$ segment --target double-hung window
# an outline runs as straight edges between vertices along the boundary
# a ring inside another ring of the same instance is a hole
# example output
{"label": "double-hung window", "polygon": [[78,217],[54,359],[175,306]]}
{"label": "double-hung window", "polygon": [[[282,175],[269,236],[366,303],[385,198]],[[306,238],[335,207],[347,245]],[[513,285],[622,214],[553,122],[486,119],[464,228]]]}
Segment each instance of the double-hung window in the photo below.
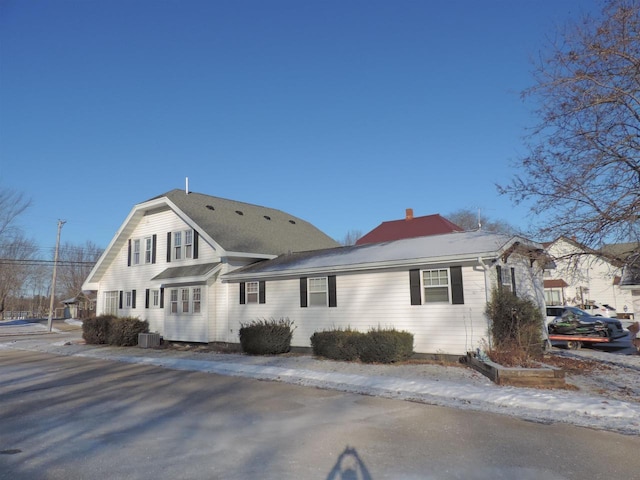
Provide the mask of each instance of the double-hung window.
{"label": "double-hung window", "polygon": [[132,262],[135,266],[140,264],[140,247],[141,247],[139,239],[135,239],[134,241],[133,239],[132,250]]}
{"label": "double-hung window", "polygon": [[328,293],[327,282],[327,277],[318,277],[314,278],[308,278],[309,292],[309,306],[327,306]]}
{"label": "double-hung window", "polygon": [[411,305],[431,304],[436,303],[464,304],[464,294],[462,268],[459,266],[452,266],[448,268],[443,268],[422,270],[416,269],[409,271],[409,292]]}
{"label": "double-hung window", "polygon": [[193,313],[197,313],[196,314],[201,312],[201,288],[193,288],[192,294],[193,306],[193,310],[192,308]]}
{"label": "double-hung window", "polygon": [[182,233],[183,232],[179,231],[178,232],[174,232],[174,248],[173,246],[174,254],[174,259],[179,261],[182,257]]}
{"label": "double-hung window", "polygon": [[449,302],[449,280],[448,269],[436,269],[434,270],[427,270],[423,271],[424,303]]}
{"label": "double-hung window", "polygon": [[258,303],[259,295],[259,282],[246,282],[246,303]]}
{"label": "double-hung window", "polygon": [[187,258],[192,258],[193,252],[193,230],[188,230],[184,232],[184,257]]}
{"label": "double-hung window", "polygon": [[337,284],[335,275],[330,275],[325,277],[313,277],[309,278],[305,277],[300,278],[300,306],[304,308],[311,306],[337,307]]}
{"label": "double-hung window", "polygon": [[145,251],[144,254],[144,261],[147,265],[148,264],[152,263],[152,256],[153,246],[152,237],[146,237],[144,240]]}

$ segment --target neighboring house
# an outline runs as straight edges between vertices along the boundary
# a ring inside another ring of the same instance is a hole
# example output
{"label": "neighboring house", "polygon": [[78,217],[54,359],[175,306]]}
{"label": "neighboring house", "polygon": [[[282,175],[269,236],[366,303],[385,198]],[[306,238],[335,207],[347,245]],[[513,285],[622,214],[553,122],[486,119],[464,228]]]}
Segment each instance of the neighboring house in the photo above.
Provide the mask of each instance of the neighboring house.
{"label": "neighboring house", "polygon": [[229,331],[229,285],[220,282],[220,275],[256,261],[270,259],[287,252],[335,247],[339,244],[307,222],[282,211],[181,190],[174,190],[134,206],[83,284],[83,291],[97,293],[96,313],[138,317],[149,321],[150,331],[161,333],[167,340],[202,342],[238,342],[236,324]]}
{"label": "neighboring house", "polygon": [[620,260],[623,264],[620,282],[619,285],[620,289],[630,292],[635,312],[638,312],[637,320],[640,315],[640,244],[636,242],[631,243],[626,243],[606,245],[602,248],[604,252]]}
{"label": "neighboring house", "polygon": [[590,249],[567,237],[560,237],[552,242],[544,244],[547,251],[556,264],[556,268],[552,270],[545,270],[544,285],[546,303],[550,305],[575,305],[592,303],[612,305],[619,314],[640,314],[640,305],[634,298],[631,291],[620,287],[623,262],[611,254],[605,249],[598,251]]}
{"label": "neighboring house", "polygon": [[418,353],[460,355],[489,343],[488,333],[489,321],[485,314],[486,305],[494,286],[510,290],[519,296],[531,298],[543,308],[542,269],[546,260],[541,245],[518,237],[479,231],[427,236],[380,243],[287,254],[226,273],[221,277],[229,292],[228,322],[225,326],[232,334],[220,340],[234,340],[242,323],[260,319],[288,319],[294,322],[293,346],[308,347],[313,332],[341,328],[350,328],[365,332],[371,329],[391,327],[414,334],[414,351]]}
{"label": "neighboring house", "polygon": [[84,294],[86,293],[81,292],[74,297],[61,301],[61,303],[65,305],[64,314],[64,318],[82,319],[92,317],[95,313],[96,298],[95,293]]}
{"label": "neighboring house", "polygon": [[438,214],[417,217],[413,217],[413,209],[406,209],[406,214],[404,219],[384,222],[356,241],[356,245],[360,245],[374,243],[426,236],[457,232],[462,232],[463,229]]}

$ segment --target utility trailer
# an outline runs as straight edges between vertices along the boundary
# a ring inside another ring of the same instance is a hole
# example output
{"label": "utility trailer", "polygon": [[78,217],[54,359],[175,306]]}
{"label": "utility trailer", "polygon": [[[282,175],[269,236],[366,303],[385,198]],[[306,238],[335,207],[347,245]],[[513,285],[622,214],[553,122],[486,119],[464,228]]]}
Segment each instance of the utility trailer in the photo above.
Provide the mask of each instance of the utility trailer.
{"label": "utility trailer", "polygon": [[548,334],[549,341],[559,341],[566,342],[568,348],[572,350],[576,350],[581,348],[585,343],[607,343],[611,342],[611,338],[607,336],[574,335],[570,334]]}

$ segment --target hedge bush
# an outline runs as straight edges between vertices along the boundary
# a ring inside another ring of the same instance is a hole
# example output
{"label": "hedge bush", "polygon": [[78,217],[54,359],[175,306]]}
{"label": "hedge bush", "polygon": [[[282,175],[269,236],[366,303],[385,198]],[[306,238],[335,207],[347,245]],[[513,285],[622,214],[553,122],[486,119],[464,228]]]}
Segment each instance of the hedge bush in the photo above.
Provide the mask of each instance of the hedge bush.
{"label": "hedge bush", "polygon": [[134,346],[138,345],[138,333],[149,333],[149,325],[147,321],[143,321],[136,318],[128,317],[119,317],[111,319],[107,337],[107,342],[109,345],[122,346]]}
{"label": "hedge bush", "polygon": [[253,355],[272,355],[286,353],[290,351],[291,341],[293,333],[293,322],[288,319],[272,320],[260,320],[254,321],[248,324],[242,324],[239,333],[240,342],[243,352]]}
{"label": "hedge bush", "polygon": [[392,363],[405,360],[409,358],[413,355],[413,335],[408,332],[391,329],[383,330],[379,329],[369,331],[363,338],[363,343],[360,349],[360,361],[367,363]]}
{"label": "hedge bush", "polygon": [[378,329],[363,333],[349,329],[337,329],[328,331],[317,332],[312,335],[311,342],[314,355],[336,360],[347,361],[359,360],[366,363],[392,363],[409,359],[413,354],[413,335],[408,332],[391,329]]}
{"label": "hedge bush", "polygon": [[349,329],[343,330],[339,329],[329,331],[315,332],[311,337],[311,344],[314,355],[336,360],[347,361],[354,361],[359,359],[359,347],[363,333]]}
{"label": "hedge bush", "polygon": [[83,320],[82,329],[83,330],[82,337],[87,344],[106,344],[107,342],[109,326],[111,320],[116,317],[110,315],[96,316],[98,317]]}
{"label": "hedge bush", "polygon": [[117,317],[110,315],[104,315],[89,319],[83,320],[83,332],[82,336],[86,343],[91,344],[106,344],[120,346],[134,346],[138,344],[138,333],[148,333],[149,326],[147,321],[142,321],[136,318],[128,317]]}

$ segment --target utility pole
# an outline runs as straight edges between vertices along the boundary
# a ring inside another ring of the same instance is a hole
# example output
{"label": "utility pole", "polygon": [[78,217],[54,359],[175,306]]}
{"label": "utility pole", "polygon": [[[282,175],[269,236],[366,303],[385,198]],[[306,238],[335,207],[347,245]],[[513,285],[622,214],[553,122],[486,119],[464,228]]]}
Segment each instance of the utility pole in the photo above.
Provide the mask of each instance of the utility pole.
{"label": "utility pole", "polygon": [[58,258],[59,250],[60,237],[62,226],[67,222],[62,220],[58,220],[57,235],[54,258],[53,272],[51,288],[51,292],[49,312],[48,321],[48,331],[51,332],[52,330],[52,324],[54,307],[55,289],[57,269]]}

